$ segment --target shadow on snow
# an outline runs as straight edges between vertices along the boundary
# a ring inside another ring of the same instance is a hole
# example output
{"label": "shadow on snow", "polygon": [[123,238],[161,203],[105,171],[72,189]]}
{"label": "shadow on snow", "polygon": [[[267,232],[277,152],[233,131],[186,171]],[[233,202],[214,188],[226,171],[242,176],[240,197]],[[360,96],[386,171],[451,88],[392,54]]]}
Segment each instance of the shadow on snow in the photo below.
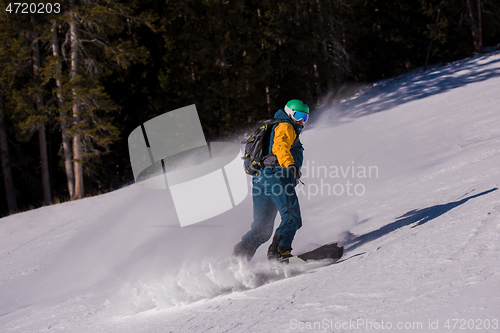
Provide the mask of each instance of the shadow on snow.
{"label": "shadow on snow", "polygon": [[412,228],[422,225],[440,216],[472,199],[485,195],[497,190],[499,188],[494,188],[487,191],[471,196],[465,198],[458,201],[448,203],[434,206],[418,210],[413,210],[397,218],[397,220],[376,230],[363,235],[352,238],[345,242],[347,250],[351,251],[366,243],[367,243],[382,237],[400,228],[413,224]]}
{"label": "shadow on snow", "polygon": [[[358,97],[350,99],[327,106],[323,108],[330,109],[333,105],[335,112],[328,119],[332,122],[336,123],[343,118],[358,118],[371,114],[389,110],[400,105],[416,100],[443,93],[450,90],[464,86],[471,83],[480,82],[500,76],[500,68],[490,68],[496,63],[500,62],[500,59],[491,60],[487,60],[492,54],[487,54],[456,62],[444,66],[436,68],[427,72],[420,73],[415,71],[396,78],[384,80],[367,90],[361,93]],[[312,125],[316,125],[313,119]],[[321,121],[325,121],[322,117]]]}

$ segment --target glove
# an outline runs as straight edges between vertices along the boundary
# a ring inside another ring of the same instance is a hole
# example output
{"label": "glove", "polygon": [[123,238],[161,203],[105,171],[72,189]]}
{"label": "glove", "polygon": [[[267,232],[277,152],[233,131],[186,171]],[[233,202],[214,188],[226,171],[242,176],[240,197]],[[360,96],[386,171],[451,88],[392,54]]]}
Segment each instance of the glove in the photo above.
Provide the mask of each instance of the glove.
{"label": "glove", "polygon": [[300,170],[296,166],[292,164],[287,167],[287,171],[289,176],[291,175],[293,176],[295,180],[299,180],[301,176],[302,175]]}

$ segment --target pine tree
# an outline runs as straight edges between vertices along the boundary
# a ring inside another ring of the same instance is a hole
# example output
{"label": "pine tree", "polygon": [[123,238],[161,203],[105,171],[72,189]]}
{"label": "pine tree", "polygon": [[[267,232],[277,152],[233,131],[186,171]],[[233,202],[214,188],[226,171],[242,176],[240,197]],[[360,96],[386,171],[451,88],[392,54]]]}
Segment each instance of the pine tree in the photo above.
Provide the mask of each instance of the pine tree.
{"label": "pine tree", "polygon": [[5,125],[4,108],[4,104],[2,100],[3,96],[3,91],[0,87],[0,155],[2,167],[3,177],[9,213],[15,213],[18,209],[15,187],[11,169],[10,160],[9,150],[6,131]]}
{"label": "pine tree", "polygon": [[26,23],[21,17],[9,15],[3,8],[0,14],[0,152],[6,197],[9,213],[13,213],[18,210],[17,193],[14,183],[14,179],[11,166],[12,160],[10,155],[8,139],[9,135],[8,131],[7,122],[8,118],[12,117],[14,107],[13,96],[20,89],[19,78],[26,69],[26,64],[29,60],[29,46],[21,32]]}
{"label": "pine tree", "polygon": [[[77,199],[84,197],[84,170],[89,176],[94,171],[89,167],[84,169],[84,165],[91,163],[94,158],[109,151],[109,145],[118,138],[119,130],[112,122],[113,118],[108,116],[119,109],[118,105],[110,99],[101,82],[102,78],[112,73],[113,68],[127,68],[133,61],[144,61],[146,53],[144,48],[135,46],[132,40],[120,38],[122,32],[134,18],[130,16],[126,7],[114,1],[95,0],[71,0],[66,12],[55,19],[51,28],[53,55],[44,71],[46,76],[56,81],[56,93],[59,106],[59,116],[63,138],[63,147],[65,152],[66,170],[70,195],[73,187],[74,191],[73,198]],[[61,58],[58,54],[58,34],[56,26],[60,24],[67,31],[66,38],[61,45]],[[69,155],[69,135],[72,140],[72,168],[68,165]],[[71,124],[67,122],[66,109],[70,105]],[[65,64],[69,75],[61,74],[61,67]],[[74,178],[74,186],[69,185]],[[120,37],[111,40],[110,36]]]}
{"label": "pine tree", "polygon": [[43,203],[48,206],[52,200],[52,195],[50,178],[46,134],[46,124],[49,120],[48,115],[48,111],[45,106],[43,94],[44,92],[41,86],[41,76],[40,72],[42,63],[42,55],[40,51],[40,36],[45,23],[43,15],[30,14],[23,19],[22,17],[23,25],[19,27],[26,42],[29,46],[28,50],[29,58],[24,65],[23,75],[25,79],[25,83],[21,88],[17,89],[12,92],[13,106],[13,117],[18,126],[17,136],[20,141],[30,141],[34,133],[38,133],[38,144],[40,156],[41,176],[41,185],[43,197]]}
{"label": "pine tree", "polygon": [[[42,183],[44,204],[49,205],[52,200],[49,171],[46,135],[46,122],[47,118],[44,114],[44,103],[41,89],[40,80],[41,57],[39,43],[39,31],[34,29],[32,33],[32,59],[34,88],[38,91],[34,91],[35,106],[38,112],[43,114],[37,125],[38,132],[40,156],[42,175]],[[42,22],[37,22],[33,13],[31,17],[31,23],[35,26],[32,28],[39,26]]]}
{"label": "pine tree", "polygon": [[53,78],[55,82],[55,94],[57,97],[57,104],[56,109],[58,110],[59,122],[61,129],[63,153],[68,192],[71,200],[75,199],[75,193],[74,189],[75,181],[72,160],[71,139],[69,133],[69,119],[66,109],[65,99],[63,95],[62,77],[62,59],[60,53],[60,48],[58,36],[58,22],[56,18],[52,23],[51,32],[52,59],[48,59],[47,69],[49,78]]}

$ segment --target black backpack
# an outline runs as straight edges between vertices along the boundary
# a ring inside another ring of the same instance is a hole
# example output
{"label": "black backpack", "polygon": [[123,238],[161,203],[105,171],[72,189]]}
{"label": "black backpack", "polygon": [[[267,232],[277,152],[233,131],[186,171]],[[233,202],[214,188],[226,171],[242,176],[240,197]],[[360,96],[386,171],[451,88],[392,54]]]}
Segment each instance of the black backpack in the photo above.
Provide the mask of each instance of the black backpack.
{"label": "black backpack", "polygon": [[[271,132],[275,124],[286,122],[285,120],[273,119],[265,121],[263,125],[256,129],[254,133],[241,143],[246,145],[245,146],[244,156],[242,158],[244,161],[244,169],[247,174],[252,176],[256,174],[258,170],[262,169],[266,165],[279,165],[274,154],[263,155],[263,151],[269,141]],[[298,140],[298,134],[297,136],[292,146],[294,146]]]}

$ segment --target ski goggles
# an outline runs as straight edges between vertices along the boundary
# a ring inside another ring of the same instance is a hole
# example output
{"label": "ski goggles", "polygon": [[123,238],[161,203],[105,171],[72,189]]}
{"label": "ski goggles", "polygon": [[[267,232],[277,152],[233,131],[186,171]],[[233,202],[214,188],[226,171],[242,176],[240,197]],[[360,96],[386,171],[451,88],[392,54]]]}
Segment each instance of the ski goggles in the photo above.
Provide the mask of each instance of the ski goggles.
{"label": "ski goggles", "polygon": [[306,123],[309,117],[309,114],[304,112],[296,111],[293,110],[287,106],[285,106],[286,111],[289,113],[294,120],[298,121],[302,120],[305,124]]}

